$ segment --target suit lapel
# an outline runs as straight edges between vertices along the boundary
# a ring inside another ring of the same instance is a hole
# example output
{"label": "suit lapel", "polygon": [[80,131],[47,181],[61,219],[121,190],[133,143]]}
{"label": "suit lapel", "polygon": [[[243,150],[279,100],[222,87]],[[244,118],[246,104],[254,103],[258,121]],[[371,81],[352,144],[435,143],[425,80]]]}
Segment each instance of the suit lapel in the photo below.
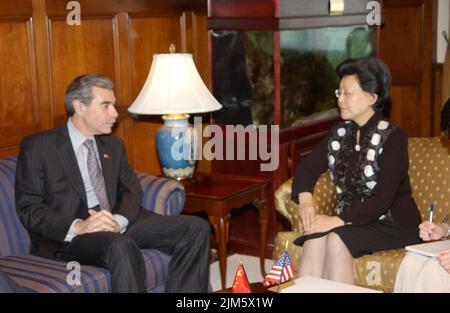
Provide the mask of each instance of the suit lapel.
{"label": "suit lapel", "polygon": [[116,175],[116,169],[113,165],[113,160],[114,156],[111,149],[101,137],[95,136],[96,141],[99,154],[99,158],[101,163],[103,175],[105,181],[105,185],[110,203],[112,207],[115,201],[113,201],[116,191],[114,188],[115,184],[114,183],[114,178]]}
{"label": "suit lapel", "polygon": [[59,159],[60,163],[63,167],[69,180],[73,187],[82,199],[87,207],[87,200],[85,188],[73,148],[67,129],[67,125],[65,125],[60,128],[61,131],[58,133],[57,150],[57,155]]}

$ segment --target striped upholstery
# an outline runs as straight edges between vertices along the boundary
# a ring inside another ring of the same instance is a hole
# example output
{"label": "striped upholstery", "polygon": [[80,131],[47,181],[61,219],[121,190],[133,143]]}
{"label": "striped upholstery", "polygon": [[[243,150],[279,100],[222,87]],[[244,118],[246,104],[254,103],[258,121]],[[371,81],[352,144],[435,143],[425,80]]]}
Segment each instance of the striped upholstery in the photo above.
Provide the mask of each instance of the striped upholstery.
{"label": "striped upholstery", "polygon": [[[66,267],[66,263],[29,255],[30,240],[27,232],[18,219],[15,208],[14,184],[15,178],[16,157],[12,156],[0,160],[0,269],[7,274],[20,285],[31,292],[111,292],[109,272],[103,268],[81,265],[81,285],[69,286],[66,281],[66,277],[70,271]],[[136,172],[144,192],[142,207],[150,211],[163,215],[173,215],[178,214],[183,210],[185,195],[184,188],[176,181]],[[163,292],[165,288],[170,257],[156,250],[147,249],[142,251],[146,265],[146,276],[145,280],[147,292]]]}
{"label": "striped upholstery", "polygon": [[166,282],[167,278],[170,256],[163,254],[156,250],[146,249],[142,251],[145,260],[146,270],[147,275],[146,276],[145,284],[148,292],[156,293],[157,292],[164,292]]}
{"label": "striped upholstery", "polygon": [[[111,292],[110,277],[108,271],[102,268],[91,266],[82,265],[80,278],[81,285],[70,286],[66,281],[67,275],[71,272],[66,267],[66,263],[47,259],[31,255],[17,255],[0,258],[0,266],[1,270],[17,283],[30,292],[51,293],[88,293]],[[147,250],[142,250],[146,264],[146,270],[147,274],[145,281],[147,292],[164,292],[170,257],[155,250]]]}
{"label": "striped upholstery", "polygon": [[104,269],[92,266],[81,266],[81,273],[80,277],[81,285],[70,286],[66,281],[66,277],[71,271],[66,269],[66,263],[47,259],[31,255],[19,255],[17,256],[11,256],[0,258],[0,269],[4,272],[12,279],[30,292],[53,293],[107,292],[111,291],[109,275],[108,271]]}
{"label": "striped upholstery", "polygon": [[0,160],[0,239],[0,256],[15,255],[29,253],[30,243],[29,235],[17,217],[15,206],[15,197],[14,188],[16,163],[17,159],[16,157],[8,157]]}
{"label": "striped upholstery", "polygon": [[162,215],[175,215],[180,214],[184,206],[185,192],[183,186],[173,179],[162,178],[149,175],[144,173],[136,172],[144,193],[142,204],[142,207],[152,212]]}

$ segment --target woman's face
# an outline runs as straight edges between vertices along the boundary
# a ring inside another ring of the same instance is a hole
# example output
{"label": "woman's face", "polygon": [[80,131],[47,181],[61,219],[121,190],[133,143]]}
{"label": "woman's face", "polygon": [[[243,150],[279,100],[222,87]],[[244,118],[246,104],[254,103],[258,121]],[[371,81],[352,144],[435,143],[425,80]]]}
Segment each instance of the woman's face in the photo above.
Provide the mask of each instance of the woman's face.
{"label": "woman's face", "polygon": [[339,85],[339,90],[337,94],[338,98],[338,104],[340,111],[341,118],[345,120],[352,120],[360,126],[365,124],[375,112],[372,107],[377,99],[377,95],[362,90],[356,75],[349,75],[342,78]]}

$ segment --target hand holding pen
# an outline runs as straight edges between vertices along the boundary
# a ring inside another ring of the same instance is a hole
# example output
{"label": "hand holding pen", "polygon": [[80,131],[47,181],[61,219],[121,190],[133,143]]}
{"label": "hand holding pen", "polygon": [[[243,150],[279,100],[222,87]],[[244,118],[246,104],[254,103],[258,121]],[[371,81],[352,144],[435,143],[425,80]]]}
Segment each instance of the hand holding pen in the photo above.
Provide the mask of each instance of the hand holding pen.
{"label": "hand holding pen", "polygon": [[433,223],[434,208],[434,204],[430,204],[429,211],[429,217],[428,221],[426,221],[420,224],[419,227],[420,230],[419,235],[422,240],[427,241],[433,240],[432,238],[433,233],[433,229],[435,226]]}
{"label": "hand holding pen", "polygon": [[434,224],[434,204],[431,204],[429,210],[429,219],[419,225],[420,232],[419,233],[420,238],[425,241],[435,240],[439,240],[440,239],[444,236],[446,235],[446,228],[439,224]]}

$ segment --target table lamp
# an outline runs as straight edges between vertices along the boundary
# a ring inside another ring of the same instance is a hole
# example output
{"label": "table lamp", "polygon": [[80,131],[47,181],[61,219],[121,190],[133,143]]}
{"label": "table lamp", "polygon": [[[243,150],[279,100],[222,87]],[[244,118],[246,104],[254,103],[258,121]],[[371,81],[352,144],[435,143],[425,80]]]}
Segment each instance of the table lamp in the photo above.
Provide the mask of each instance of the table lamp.
{"label": "table lamp", "polygon": [[223,107],[212,95],[204,84],[193,62],[192,54],[182,53],[175,53],[175,48],[172,43],[169,54],[154,54],[150,71],[146,81],[138,96],[128,110],[131,114],[146,115],[163,115],[164,124],[157,130],[156,143],[158,155],[163,174],[167,177],[179,180],[192,178],[195,168],[196,158],[193,152],[201,151],[197,145],[201,145],[201,141],[188,121],[189,113],[204,113],[218,110]]}

